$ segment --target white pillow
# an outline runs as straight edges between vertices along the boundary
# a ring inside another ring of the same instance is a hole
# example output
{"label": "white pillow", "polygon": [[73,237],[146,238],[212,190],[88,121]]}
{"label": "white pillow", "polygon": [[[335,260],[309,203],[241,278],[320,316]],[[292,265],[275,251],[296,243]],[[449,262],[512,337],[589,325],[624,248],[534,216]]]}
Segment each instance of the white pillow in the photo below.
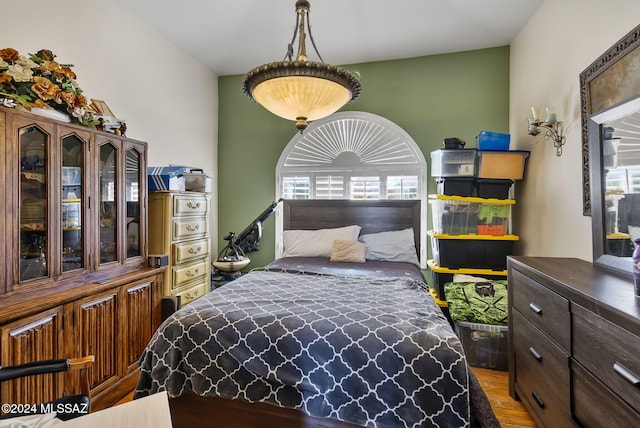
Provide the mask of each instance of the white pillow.
{"label": "white pillow", "polygon": [[366,258],[370,260],[377,260],[412,263],[419,266],[419,262],[416,251],[414,239],[414,232],[412,228],[408,228],[403,230],[383,232],[362,235],[359,240],[367,245]]}
{"label": "white pillow", "polygon": [[283,231],[284,257],[331,257],[334,240],[346,240],[353,241],[358,239],[361,227],[357,225],[352,225],[339,228],[311,230],[289,230]]}

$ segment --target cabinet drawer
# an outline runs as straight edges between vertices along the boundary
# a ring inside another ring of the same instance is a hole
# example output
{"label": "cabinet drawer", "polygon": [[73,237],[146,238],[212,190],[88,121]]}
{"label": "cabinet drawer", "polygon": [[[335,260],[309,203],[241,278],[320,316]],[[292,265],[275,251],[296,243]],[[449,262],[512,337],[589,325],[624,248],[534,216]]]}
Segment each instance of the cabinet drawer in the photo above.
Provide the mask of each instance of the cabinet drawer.
{"label": "cabinet drawer", "polygon": [[200,240],[190,241],[178,243],[173,245],[173,264],[179,264],[209,254],[209,243],[208,239],[202,239]]}
{"label": "cabinet drawer", "polygon": [[576,418],[585,426],[590,427],[594,427],[598,426],[603,427],[628,427],[637,426],[640,419],[640,414],[636,412],[629,406],[613,394],[608,388],[589,373],[579,364],[572,362],[572,368],[574,413]]}
{"label": "cabinet drawer", "polygon": [[570,324],[569,301],[546,287],[516,270],[512,270],[509,279],[509,284],[512,294],[512,305],[541,330],[565,350],[569,351],[571,342],[570,337]]}
{"label": "cabinet drawer", "polygon": [[569,358],[568,354],[554,343],[521,314],[516,310],[513,314],[513,345],[515,354],[529,360],[536,369],[534,370],[541,381],[547,382],[551,385],[558,388],[566,386],[568,395],[568,388],[570,383],[568,362]]}
{"label": "cabinet drawer", "polygon": [[182,307],[187,304],[205,295],[208,289],[201,281],[197,281],[197,284],[192,286],[191,284],[181,288],[182,289],[172,291],[171,295],[178,297],[179,301],[179,307]]}
{"label": "cabinet drawer", "polygon": [[173,233],[172,240],[177,241],[190,238],[203,238],[208,236],[208,220],[205,218],[194,218],[192,219],[186,218],[180,219],[173,219],[172,235]]}
{"label": "cabinet drawer", "polygon": [[205,278],[208,276],[208,271],[209,258],[207,258],[194,262],[173,267],[173,288],[177,288],[186,283],[195,280]]}
{"label": "cabinet drawer", "polygon": [[570,380],[569,359],[568,355],[516,310],[513,314],[511,329],[513,336],[513,348],[516,364],[516,381],[522,392],[520,398],[527,403],[529,408],[543,421],[545,426],[554,426],[554,421],[570,420]]}
{"label": "cabinet drawer", "polygon": [[208,198],[204,195],[199,195],[180,194],[176,195],[173,195],[173,216],[177,217],[186,216],[206,216],[208,212],[208,205],[209,207]]}
{"label": "cabinet drawer", "polygon": [[640,349],[640,338],[578,305],[573,305],[573,357],[589,371],[597,376],[601,382],[605,384],[638,412],[640,412],[640,361],[638,357],[638,349]]}

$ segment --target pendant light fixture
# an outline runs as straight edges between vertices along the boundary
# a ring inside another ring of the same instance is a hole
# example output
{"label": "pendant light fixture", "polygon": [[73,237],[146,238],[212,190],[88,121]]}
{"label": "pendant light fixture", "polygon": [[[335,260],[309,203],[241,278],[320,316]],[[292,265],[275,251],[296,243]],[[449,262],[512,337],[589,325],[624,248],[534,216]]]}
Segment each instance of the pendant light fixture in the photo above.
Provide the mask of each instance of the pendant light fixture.
{"label": "pendant light fixture", "polygon": [[[295,5],[297,17],[292,41],[288,46],[285,60],[261,65],[249,71],[242,82],[243,92],[251,99],[257,102],[273,114],[289,120],[295,120],[297,129],[302,133],[309,121],[323,118],[335,112],[348,102],[357,98],[361,89],[358,77],[353,73],[341,68],[324,63],[317,49],[310,30],[309,19],[310,2],[305,0],[298,0]],[[306,51],[306,30],[320,62],[308,61]],[[293,52],[296,39],[298,37],[298,48],[297,57],[293,60]]]}

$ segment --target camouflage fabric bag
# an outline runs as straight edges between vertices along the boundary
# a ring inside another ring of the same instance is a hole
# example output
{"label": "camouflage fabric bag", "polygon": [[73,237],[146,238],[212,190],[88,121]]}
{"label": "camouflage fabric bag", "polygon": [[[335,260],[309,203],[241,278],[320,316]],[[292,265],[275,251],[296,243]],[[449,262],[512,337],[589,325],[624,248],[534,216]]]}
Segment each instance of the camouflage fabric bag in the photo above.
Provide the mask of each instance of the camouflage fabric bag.
{"label": "camouflage fabric bag", "polygon": [[507,325],[508,309],[507,280],[494,280],[492,281],[470,282],[451,282],[444,285],[446,299],[450,315],[454,322],[466,321],[470,322],[494,325]]}

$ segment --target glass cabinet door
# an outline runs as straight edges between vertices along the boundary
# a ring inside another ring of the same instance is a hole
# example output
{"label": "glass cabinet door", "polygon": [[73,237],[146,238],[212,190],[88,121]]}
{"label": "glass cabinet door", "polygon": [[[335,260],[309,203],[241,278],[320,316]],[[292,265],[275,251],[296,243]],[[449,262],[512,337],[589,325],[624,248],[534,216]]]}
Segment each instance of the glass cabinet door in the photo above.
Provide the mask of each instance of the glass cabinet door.
{"label": "glass cabinet door", "polygon": [[47,157],[50,140],[50,136],[34,125],[22,129],[19,133],[20,167],[19,200],[20,213],[19,220],[20,241],[19,246],[20,256],[19,279],[23,281],[48,276],[49,268],[48,263],[49,255],[47,233],[49,229],[47,204],[48,198],[47,167],[48,161]]}
{"label": "glass cabinet door", "polygon": [[141,154],[135,149],[128,149],[126,152],[126,174],[125,178],[126,208],[126,229],[127,237],[126,250],[127,258],[140,256],[141,243],[140,224],[140,200],[139,196],[141,177]]}
{"label": "glass cabinet door", "polygon": [[107,143],[100,146],[100,153],[98,177],[99,179],[99,212],[100,248],[99,252],[100,256],[100,264],[117,261],[117,252],[118,242],[117,238],[118,212],[117,206],[118,196],[118,149],[112,143]]}
{"label": "glass cabinet door", "polygon": [[61,195],[62,201],[61,221],[62,239],[62,272],[85,268],[84,249],[85,237],[83,233],[83,215],[85,206],[83,177],[85,176],[84,151],[85,143],[77,135],[70,135],[62,138]]}

